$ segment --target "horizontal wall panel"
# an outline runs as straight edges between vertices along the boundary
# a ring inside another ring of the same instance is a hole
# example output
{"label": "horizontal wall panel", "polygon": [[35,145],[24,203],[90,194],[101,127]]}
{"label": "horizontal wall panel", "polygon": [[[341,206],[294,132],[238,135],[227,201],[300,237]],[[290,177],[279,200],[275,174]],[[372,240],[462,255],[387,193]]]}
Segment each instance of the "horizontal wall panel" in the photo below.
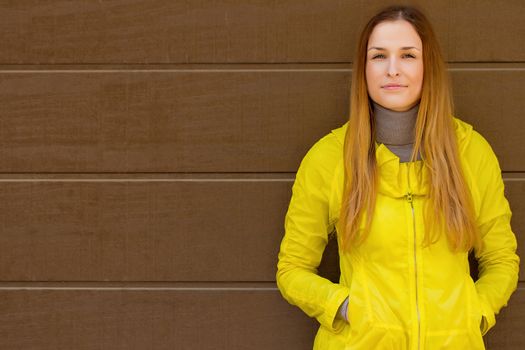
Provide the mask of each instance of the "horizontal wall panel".
{"label": "horizontal wall panel", "polygon": [[[359,1],[264,1],[170,1],[164,0],[150,1],[124,0],[107,2],[65,1],[34,1],[4,2],[0,5],[0,34],[3,39],[3,48],[0,53],[0,63],[32,64],[81,63],[142,63],[245,63],[352,62],[358,35],[366,20],[382,7],[392,3],[385,0],[368,1],[365,6]],[[514,44],[525,39],[525,28],[523,21],[525,6],[522,0],[505,1],[505,6],[496,6],[490,1],[466,2],[439,1],[403,1],[421,6],[431,20],[447,60],[452,61],[525,61],[525,47]]]}
{"label": "horizontal wall panel", "polygon": [[345,118],[348,73],[334,72],[181,72],[172,72],[50,73],[7,74],[0,76],[0,102],[3,106],[0,152],[1,172],[220,172],[246,172],[295,171],[308,146]]}
{"label": "horizontal wall panel", "polygon": [[44,290],[0,290],[0,348],[15,350],[37,349],[42,350],[88,350],[177,349],[305,349],[311,347],[317,323],[296,310],[284,300],[275,288],[251,288],[232,290],[227,288],[200,289],[197,284],[195,290]]}
{"label": "horizontal wall panel", "polygon": [[[5,289],[0,286],[0,347],[13,350],[22,349],[56,350],[67,349],[93,349],[93,343],[99,349],[276,349],[310,349],[319,324],[315,319],[309,317],[300,309],[287,303],[276,288],[238,288],[233,290],[219,285],[215,288],[200,288],[196,284],[194,289],[99,289],[51,288]],[[525,336],[522,330],[525,319],[525,286],[521,285],[498,315],[496,324],[484,338],[488,349],[509,350],[525,348]]]}
{"label": "horizontal wall panel", "polygon": [[[0,281],[274,281],[279,247],[284,231],[284,219],[291,194],[292,179],[249,179],[169,180],[80,180],[12,182],[0,180],[0,221],[2,225],[0,236]],[[521,253],[525,242],[525,205],[525,179],[518,181],[506,181],[506,187],[513,211],[512,226],[518,238]],[[336,245],[330,244],[326,251],[320,273],[337,282],[339,274]],[[521,277],[525,266],[525,259],[521,259]]]}
{"label": "horizontal wall panel", "polygon": [[292,180],[277,181],[254,181],[120,182],[10,183],[0,182],[0,221],[2,225],[0,236],[0,281],[59,281],[63,280],[92,281],[274,281],[279,244],[282,237],[284,217],[291,192]]}
{"label": "horizontal wall panel", "polygon": [[[347,119],[350,69],[283,70],[254,70],[134,71],[5,71],[0,74],[0,104],[3,110],[0,126],[0,168],[3,172],[294,172],[305,153],[314,142],[334,128],[341,126]],[[524,118],[525,70],[520,68],[475,70],[455,67],[452,72],[458,117],[473,124],[490,142],[499,158],[503,171],[525,171],[525,148],[521,139],[525,132]]]}

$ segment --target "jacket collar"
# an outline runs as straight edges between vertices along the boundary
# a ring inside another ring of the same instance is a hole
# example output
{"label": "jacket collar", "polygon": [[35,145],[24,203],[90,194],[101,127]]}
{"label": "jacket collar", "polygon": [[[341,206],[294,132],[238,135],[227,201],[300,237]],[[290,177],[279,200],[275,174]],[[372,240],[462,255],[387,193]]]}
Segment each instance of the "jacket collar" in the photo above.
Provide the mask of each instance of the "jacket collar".
{"label": "jacket collar", "polygon": [[[427,195],[430,187],[430,179],[427,167],[424,166],[423,160],[401,163],[399,157],[391,151],[384,145],[384,144],[375,142],[376,155],[376,159],[379,172],[379,192],[392,197],[404,197],[409,190],[413,195]],[[473,129],[471,125],[453,116],[453,119],[460,156],[462,154],[465,147],[469,142]],[[340,145],[344,145],[344,141],[348,125],[348,121],[344,125],[331,131],[335,136]]]}

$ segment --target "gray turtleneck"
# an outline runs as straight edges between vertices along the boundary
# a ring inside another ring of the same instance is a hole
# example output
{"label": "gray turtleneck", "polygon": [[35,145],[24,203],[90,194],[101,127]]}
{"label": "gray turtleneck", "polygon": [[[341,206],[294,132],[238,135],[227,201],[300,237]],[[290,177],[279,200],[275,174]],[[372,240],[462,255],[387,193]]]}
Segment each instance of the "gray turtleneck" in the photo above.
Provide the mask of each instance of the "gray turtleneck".
{"label": "gray turtleneck", "polygon": [[[383,143],[386,147],[400,158],[400,162],[408,162],[413,148],[415,134],[415,125],[419,108],[419,103],[410,109],[402,112],[392,110],[384,107],[372,101],[373,107],[373,116],[375,125],[376,139],[377,143]],[[419,152],[417,159],[421,159]]]}

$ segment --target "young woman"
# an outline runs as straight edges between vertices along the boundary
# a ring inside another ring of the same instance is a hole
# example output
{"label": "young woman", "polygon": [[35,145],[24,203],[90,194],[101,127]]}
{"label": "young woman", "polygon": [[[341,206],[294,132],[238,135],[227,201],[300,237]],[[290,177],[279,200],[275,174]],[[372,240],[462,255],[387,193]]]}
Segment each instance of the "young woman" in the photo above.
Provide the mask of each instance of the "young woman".
{"label": "young woman", "polygon": [[[505,196],[499,163],[490,145],[472,126],[453,116],[451,96],[446,68],[438,43],[429,22],[421,12],[411,7],[390,7],[373,16],[362,32],[353,66],[349,121],[339,128],[333,130],[313,145],[300,164],[292,190],[292,196],[285,219],[285,231],[278,258],[276,280],[283,297],[320,322],[313,349],[420,349],[484,349],[483,335],[496,324],[495,316],[506,303],[517,286],[519,263],[516,239],[510,227],[511,210]],[[341,274],[339,283],[334,283],[316,274],[329,234],[335,230],[338,242]],[[468,254],[472,249],[479,264],[479,277],[475,283],[469,273]]]}

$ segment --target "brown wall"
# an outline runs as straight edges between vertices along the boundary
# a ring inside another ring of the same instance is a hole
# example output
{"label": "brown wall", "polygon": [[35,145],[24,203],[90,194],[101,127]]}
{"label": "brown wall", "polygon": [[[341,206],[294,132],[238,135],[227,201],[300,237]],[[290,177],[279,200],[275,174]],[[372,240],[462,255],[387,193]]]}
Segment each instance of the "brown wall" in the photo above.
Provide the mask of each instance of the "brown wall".
{"label": "brown wall", "polygon": [[[110,1],[52,1],[0,2],[0,107],[0,349],[310,349],[318,323],[284,301],[275,285],[275,266],[294,174],[302,157],[315,140],[346,121],[352,56],[357,34],[365,19],[388,1]],[[521,256],[525,242],[525,150],[523,146],[525,98],[525,48],[524,1],[514,0],[501,5],[490,2],[408,1],[422,6],[434,24],[450,68],[458,117],[474,125],[491,143],[500,160]],[[525,284],[523,264],[519,287],[485,339],[489,349],[520,349],[525,347]],[[337,279],[336,248],[331,241],[320,272],[333,280]]]}

